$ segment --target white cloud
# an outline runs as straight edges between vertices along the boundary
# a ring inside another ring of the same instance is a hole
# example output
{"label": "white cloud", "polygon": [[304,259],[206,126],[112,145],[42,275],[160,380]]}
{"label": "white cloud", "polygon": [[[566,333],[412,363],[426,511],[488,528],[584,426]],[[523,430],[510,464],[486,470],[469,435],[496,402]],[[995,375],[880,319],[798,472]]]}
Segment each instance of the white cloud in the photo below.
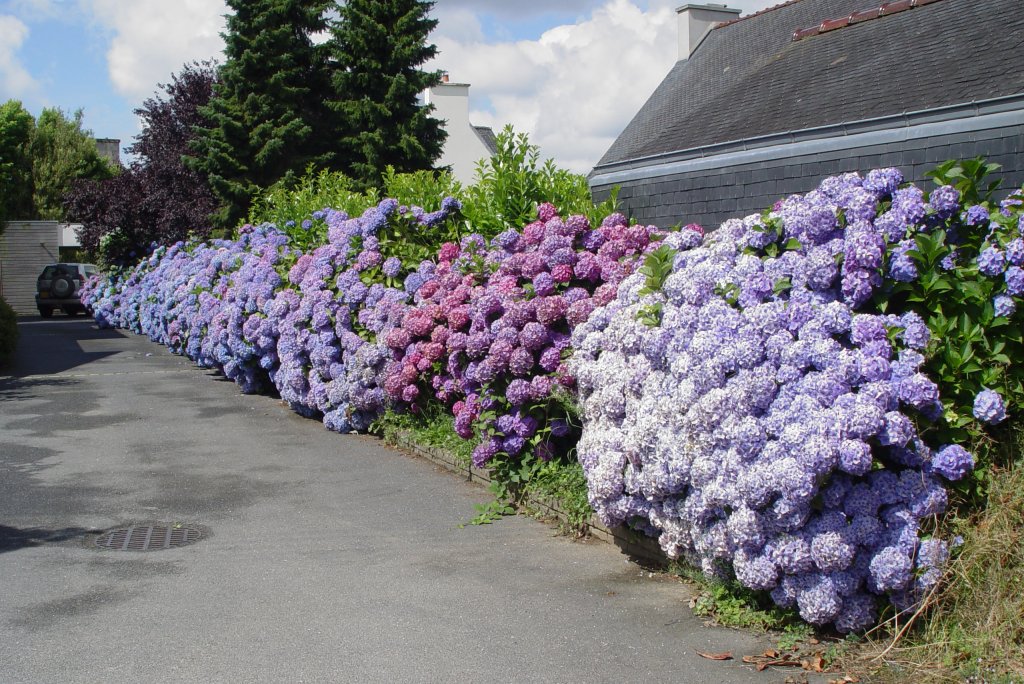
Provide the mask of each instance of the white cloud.
{"label": "white cloud", "polygon": [[29,34],[29,29],[23,22],[14,16],[0,15],[0,101],[12,98],[23,98],[35,94],[38,90],[38,84],[21,62],[17,53]]}
{"label": "white cloud", "polygon": [[[434,39],[441,52],[434,65],[450,72],[453,80],[471,82],[472,122],[499,129],[509,122],[520,132],[527,132],[545,156],[555,158],[560,165],[582,172],[589,171],[668,72],[676,57],[676,16],[667,2],[653,3],[646,11],[627,0],[607,0],[580,23],[553,27],[535,40],[486,44],[479,40],[466,41],[440,27]],[[491,109],[481,109],[477,102],[490,101]]]}
{"label": "white cloud", "polygon": [[[552,27],[536,39],[486,43],[475,15],[484,11],[492,14],[541,15],[553,6],[548,0],[518,0],[514,2],[480,2],[476,0],[439,0],[435,14],[441,23],[431,37],[441,52],[430,66],[448,71],[454,81],[471,83],[471,121],[499,129],[510,123],[541,147],[542,156],[554,158],[559,165],[584,173],[590,170],[661,82],[677,58],[677,0],[573,0],[557,5],[560,11],[584,11],[585,17],[577,23]],[[749,14],[777,4],[782,0],[727,0],[728,5]]]}
{"label": "white cloud", "polygon": [[436,7],[440,10],[445,10],[449,8],[464,8],[471,9],[475,12],[486,12],[500,16],[521,18],[526,15],[540,15],[554,11],[563,12],[585,11],[600,4],[595,0],[559,0],[557,5],[549,0],[517,0],[513,3],[506,0],[436,0]]}
{"label": "white cloud", "polygon": [[107,54],[109,76],[117,91],[130,100],[139,101],[153,94],[159,83],[165,83],[187,62],[217,57],[223,49],[223,41],[219,34],[225,27],[224,15],[229,12],[223,0],[134,0],[128,4],[121,0],[82,0],[95,21],[113,35]]}

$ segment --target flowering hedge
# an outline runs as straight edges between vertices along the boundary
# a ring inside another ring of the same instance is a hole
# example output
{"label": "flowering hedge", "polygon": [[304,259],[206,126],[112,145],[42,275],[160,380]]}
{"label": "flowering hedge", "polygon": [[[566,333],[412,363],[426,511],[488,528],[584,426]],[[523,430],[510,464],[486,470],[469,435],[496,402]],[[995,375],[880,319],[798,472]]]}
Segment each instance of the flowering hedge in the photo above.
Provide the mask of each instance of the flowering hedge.
{"label": "flowering hedge", "polygon": [[[926,532],[948,504],[947,483],[968,480],[983,423],[1001,422],[1024,394],[1012,359],[1024,351],[1017,309],[1024,287],[1019,197],[995,206],[977,190],[981,169],[967,165],[940,168],[944,183],[927,197],[891,169],[827,179],[812,193],[788,197],[767,213],[729,222],[706,236],[698,225],[667,233],[610,215],[595,229],[584,216],[561,217],[554,205],[540,204],[535,222],[486,240],[478,234],[435,245],[444,236],[458,235],[459,203],[447,198],[430,213],[386,199],[356,218],[328,208],[287,227],[299,240],[270,225],[244,228],[237,240],[166,247],[108,282],[90,282],[83,297],[100,325],[130,328],[234,379],[245,392],[274,390],[300,414],[321,418],[330,430],[365,431],[384,410],[418,411],[434,401],[449,407],[458,435],[477,442],[473,461],[503,476],[577,448],[595,511],[609,524],[628,524],[658,537],[664,550],[797,608],[807,621],[854,632],[875,622],[880,597],[905,610],[936,584],[950,548]],[[571,424],[569,407],[578,400],[583,412],[582,434]]]}

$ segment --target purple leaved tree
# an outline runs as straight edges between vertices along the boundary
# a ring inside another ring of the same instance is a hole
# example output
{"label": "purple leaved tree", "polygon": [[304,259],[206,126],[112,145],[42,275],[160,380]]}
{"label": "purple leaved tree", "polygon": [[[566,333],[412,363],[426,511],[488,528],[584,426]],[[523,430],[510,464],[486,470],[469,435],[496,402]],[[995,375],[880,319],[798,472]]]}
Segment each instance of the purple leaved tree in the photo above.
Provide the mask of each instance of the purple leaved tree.
{"label": "purple leaved tree", "polygon": [[153,242],[168,245],[192,236],[204,238],[210,233],[209,215],[216,206],[205,177],[183,165],[182,159],[188,152],[188,144],[194,127],[205,122],[198,110],[209,101],[216,76],[216,66],[210,62],[195,62],[185,65],[180,73],[172,76],[171,82],[160,86],[162,92],[147,100],[134,112],[142,119],[143,129],[128,150],[136,159],[111,180],[77,182],[65,198],[69,220],[83,224],[78,234],[82,246],[91,252],[99,252],[107,262],[125,262],[145,253]]}

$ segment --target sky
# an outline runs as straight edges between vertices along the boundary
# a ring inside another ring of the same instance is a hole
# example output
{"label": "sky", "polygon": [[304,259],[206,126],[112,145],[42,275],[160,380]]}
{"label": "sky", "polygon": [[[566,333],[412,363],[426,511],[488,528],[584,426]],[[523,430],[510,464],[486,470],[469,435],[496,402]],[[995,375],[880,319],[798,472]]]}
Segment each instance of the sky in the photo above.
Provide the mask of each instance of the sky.
{"label": "sky", "polygon": [[[470,83],[470,119],[474,125],[490,126],[497,131],[509,123],[563,168],[585,173],[592,168],[658,85],[677,58],[677,7],[685,0],[437,0],[431,14],[440,22],[430,37],[440,52],[425,68],[447,70],[453,82]],[[188,61],[222,59],[224,16],[229,10],[222,0],[0,0],[0,102],[18,98],[36,116],[45,107],[59,107],[69,113],[82,108],[86,127],[98,138],[118,138],[125,148],[141,130],[134,111]],[[717,0],[747,14],[775,4],[780,0]]]}

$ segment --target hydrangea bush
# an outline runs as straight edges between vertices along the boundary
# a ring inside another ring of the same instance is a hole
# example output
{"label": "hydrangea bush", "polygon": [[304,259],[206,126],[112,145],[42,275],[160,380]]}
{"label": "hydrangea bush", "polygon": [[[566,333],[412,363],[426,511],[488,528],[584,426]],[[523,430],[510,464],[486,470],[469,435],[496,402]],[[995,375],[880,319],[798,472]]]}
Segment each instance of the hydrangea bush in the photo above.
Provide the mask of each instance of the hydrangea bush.
{"label": "hydrangea bush", "polygon": [[[770,213],[727,222],[706,239],[686,229],[666,238],[665,245],[676,252],[671,272],[656,291],[642,273],[625,280],[615,301],[596,312],[574,333],[572,369],[578,380],[585,425],[577,450],[587,476],[591,503],[606,524],[629,523],[656,536],[669,557],[685,557],[711,575],[733,577],[749,589],[769,591],[778,605],[797,608],[806,621],[851,632],[874,624],[881,596],[904,610],[936,584],[950,549],[924,532],[947,505],[946,483],[963,479],[974,467],[973,455],[960,445],[934,441],[948,412],[935,380],[923,371],[933,335],[913,305],[934,281],[922,243],[942,238],[966,244],[964,224],[986,211],[962,206],[957,188],[942,185],[928,199],[914,186],[903,187],[897,170],[828,178],[814,192],[780,201]],[[987,388],[973,402],[980,420],[1000,420],[1006,408],[999,394]],[[1004,265],[987,269],[1001,296],[1017,298]],[[984,270],[985,250],[960,253],[966,268]],[[885,297],[898,283],[908,284],[902,310]]]}
{"label": "hydrangea bush", "polygon": [[653,227],[629,226],[622,214],[611,214],[595,229],[582,214],[562,218],[552,204],[541,204],[536,220],[519,230],[508,229],[494,238],[488,247],[480,236],[469,236],[459,245],[445,244],[440,251],[434,280],[418,285],[415,304],[404,314],[401,325],[392,329],[385,340],[394,353],[388,366],[385,387],[394,402],[414,403],[422,396],[435,398],[452,407],[456,432],[464,438],[480,440],[472,458],[477,467],[510,467],[535,454],[543,461],[566,451],[573,441],[564,403],[558,396],[575,385],[565,365],[573,328],[586,320],[592,310],[614,298],[619,282],[633,271],[639,257],[660,234]]}
{"label": "hydrangea bush", "polygon": [[378,339],[401,322],[403,313],[419,285],[433,277],[435,263],[423,260],[413,271],[386,250],[398,230],[428,229],[451,218],[459,209],[457,202],[446,200],[439,211],[427,213],[399,206],[395,200],[385,200],[359,217],[350,218],[343,212],[325,210],[316,217],[327,224],[328,243],[299,257],[288,273],[289,287],[280,290],[268,307],[264,327],[258,334],[277,340],[273,380],[282,398],[303,415],[321,415],[327,428],[343,432],[354,430],[365,431],[385,406],[383,374],[390,350]]}

